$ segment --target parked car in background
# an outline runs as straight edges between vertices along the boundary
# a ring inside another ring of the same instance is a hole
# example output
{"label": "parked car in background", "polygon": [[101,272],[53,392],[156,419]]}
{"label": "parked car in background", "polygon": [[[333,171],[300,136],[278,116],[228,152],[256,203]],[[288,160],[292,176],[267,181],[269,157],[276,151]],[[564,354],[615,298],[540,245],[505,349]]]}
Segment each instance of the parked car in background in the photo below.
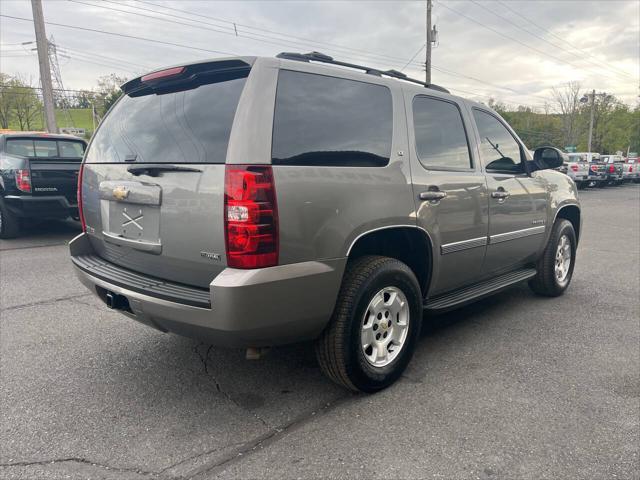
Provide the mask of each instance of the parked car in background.
{"label": "parked car in background", "polygon": [[11,238],[18,235],[22,226],[34,220],[51,218],[64,219],[69,217],[78,218],[77,199],[77,187],[78,173],[86,145],[86,141],[70,135],[56,135],[39,132],[0,133],[0,238]]}
{"label": "parked car in background", "polygon": [[573,179],[578,189],[586,188],[590,183],[589,172],[589,163],[579,157],[571,157],[569,153],[569,158],[559,170]]}
{"label": "parked car in background", "polygon": [[628,157],[625,162],[624,166],[625,172],[625,180],[631,181],[635,183],[640,183],[640,159],[637,157]]}
{"label": "parked car in background", "polygon": [[605,164],[605,170],[607,182],[610,185],[621,185],[624,180],[624,158],[620,155],[604,155],[600,157],[601,162]]}
{"label": "parked car in background", "polygon": [[606,165],[600,161],[600,154],[593,152],[576,152],[567,154],[569,162],[584,163],[588,166],[588,173],[587,186],[604,187],[607,183]]}
{"label": "parked car in background", "polygon": [[450,310],[525,280],[538,295],[559,296],[570,286],[581,227],[580,206],[574,182],[554,169],[563,164],[563,153],[553,147],[540,147],[531,155],[511,127],[493,109],[395,72],[347,64],[315,52],[311,54],[282,54],[277,58],[245,57],[209,61],[170,68],[130,80],[94,135],[81,170],[79,198],[83,232],[70,243],[71,259],[80,281],[111,308],[154,328],[200,339],[219,346],[248,347],[248,357],[266,347],[314,339],[319,366],[330,379],[347,388],[371,393],[397,381],[409,362],[419,338],[423,313]]}

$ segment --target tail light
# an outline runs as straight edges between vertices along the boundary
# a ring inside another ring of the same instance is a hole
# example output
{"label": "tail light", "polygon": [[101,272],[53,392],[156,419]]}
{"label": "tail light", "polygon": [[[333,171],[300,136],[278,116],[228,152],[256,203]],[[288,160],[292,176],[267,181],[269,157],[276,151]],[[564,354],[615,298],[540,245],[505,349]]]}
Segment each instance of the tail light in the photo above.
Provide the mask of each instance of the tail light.
{"label": "tail light", "polygon": [[245,269],[275,266],[278,262],[279,245],[278,232],[278,220],[275,185],[271,166],[247,165],[227,165],[225,172],[225,202],[224,211],[227,263],[229,267]]}
{"label": "tail light", "polygon": [[32,187],[31,182],[30,173],[28,169],[20,169],[15,171],[15,176],[16,186],[20,191],[28,193],[32,192]]}
{"label": "tail light", "polygon": [[631,172],[629,173],[633,172],[633,167],[631,166],[629,166],[628,172]]}
{"label": "tail light", "polygon": [[572,164],[571,166],[571,170],[575,172],[579,171],[578,170],[578,165],[576,164]]}
{"label": "tail light", "polygon": [[84,161],[80,166],[78,175],[77,194],[77,198],[78,212],[83,232],[86,232],[86,225],[84,216],[83,212],[82,191],[84,164],[85,166]]}
{"label": "tail light", "polygon": [[610,165],[609,168],[609,173],[614,173],[615,171],[614,165]]}
{"label": "tail light", "polygon": [[591,165],[590,168],[592,172],[597,172],[598,170],[598,166],[596,165]]}

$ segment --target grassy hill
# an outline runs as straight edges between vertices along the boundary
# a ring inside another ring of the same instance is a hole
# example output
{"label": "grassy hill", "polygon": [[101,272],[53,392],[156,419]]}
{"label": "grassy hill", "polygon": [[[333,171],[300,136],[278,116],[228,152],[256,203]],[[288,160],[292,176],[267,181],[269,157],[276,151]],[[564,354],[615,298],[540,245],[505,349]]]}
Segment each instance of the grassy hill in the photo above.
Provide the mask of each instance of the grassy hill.
{"label": "grassy hill", "polygon": [[[62,110],[56,109],[56,119],[58,128],[70,127],[83,128],[90,134],[92,132],[93,128],[91,109],[68,109],[71,116],[71,123],[65,112]],[[40,116],[32,127],[33,130],[44,130],[44,124],[43,117]],[[15,130],[20,130],[19,125],[15,119],[9,124],[9,128]]]}

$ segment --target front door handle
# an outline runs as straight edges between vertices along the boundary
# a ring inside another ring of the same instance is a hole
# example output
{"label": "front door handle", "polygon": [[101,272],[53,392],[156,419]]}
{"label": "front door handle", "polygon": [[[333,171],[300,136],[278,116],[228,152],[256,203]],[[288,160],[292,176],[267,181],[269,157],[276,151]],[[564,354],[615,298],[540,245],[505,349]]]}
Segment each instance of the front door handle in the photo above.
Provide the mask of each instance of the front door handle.
{"label": "front door handle", "polygon": [[422,192],[418,195],[421,200],[428,201],[437,202],[446,197],[447,193],[442,191],[434,190],[430,190],[428,191]]}
{"label": "front door handle", "polygon": [[491,193],[491,197],[496,199],[503,200],[510,196],[510,193],[506,191],[503,189],[498,189],[498,190]]}

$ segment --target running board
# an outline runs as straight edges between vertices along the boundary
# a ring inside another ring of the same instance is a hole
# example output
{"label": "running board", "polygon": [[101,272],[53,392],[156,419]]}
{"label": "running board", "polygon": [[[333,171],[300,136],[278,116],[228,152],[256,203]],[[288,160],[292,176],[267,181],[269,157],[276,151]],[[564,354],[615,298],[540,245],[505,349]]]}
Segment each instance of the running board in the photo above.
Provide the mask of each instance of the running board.
{"label": "running board", "polygon": [[537,274],[535,268],[523,268],[458,290],[431,298],[423,306],[424,310],[435,311],[448,310],[479,299],[497,292],[510,286],[532,278]]}

